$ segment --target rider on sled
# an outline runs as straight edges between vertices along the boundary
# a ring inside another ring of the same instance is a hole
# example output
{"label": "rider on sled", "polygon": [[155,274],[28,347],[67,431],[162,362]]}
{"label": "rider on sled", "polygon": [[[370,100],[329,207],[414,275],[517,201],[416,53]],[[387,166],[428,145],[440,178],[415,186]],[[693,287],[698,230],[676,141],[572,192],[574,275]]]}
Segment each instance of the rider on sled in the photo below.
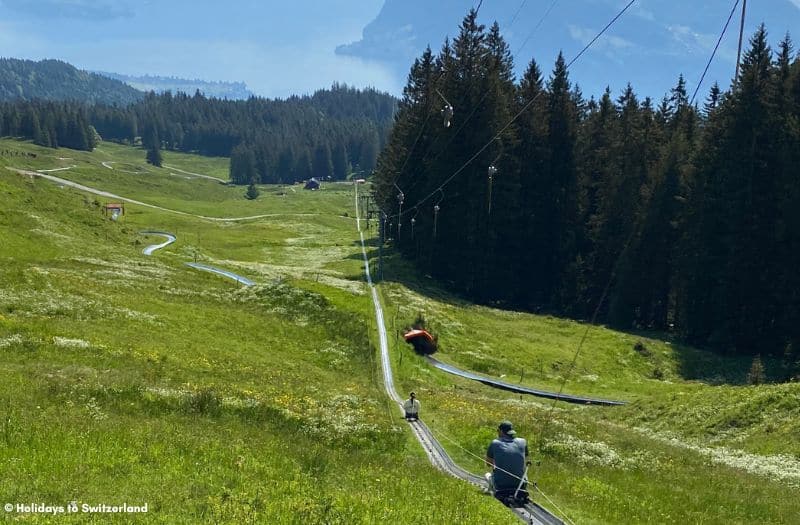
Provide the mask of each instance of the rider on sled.
{"label": "rider on sled", "polygon": [[503,421],[498,427],[498,438],[493,440],[488,447],[485,460],[487,465],[492,468],[492,472],[484,474],[489,487],[497,499],[508,505],[527,502],[528,498],[526,472],[526,460],[528,456],[528,447],[525,439],[517,438],[511,422]]}

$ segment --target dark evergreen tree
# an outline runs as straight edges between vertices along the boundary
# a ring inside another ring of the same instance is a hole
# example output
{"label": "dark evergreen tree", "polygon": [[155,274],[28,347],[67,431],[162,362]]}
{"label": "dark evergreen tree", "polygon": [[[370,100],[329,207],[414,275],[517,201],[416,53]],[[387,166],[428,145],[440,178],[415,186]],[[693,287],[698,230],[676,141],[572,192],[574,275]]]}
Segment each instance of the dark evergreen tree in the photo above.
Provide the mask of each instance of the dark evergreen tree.
{"label": "dark evergreen tree", "polygon": [[339,142],[335,146],[332,152],[332,164],[333,178],[337,180],[343,180],[347,177],[349,169],[348,164],[346,148],[343,143]]}
{"label": "dark evergreen tree", "polygon": [[575,305],[577,292],[575,285],[577,276],[576,264],[579,216],[577,175],[574,156],[576,141],[577,112],[570,90],[570,84],[564,56],[560,52],[548,85],[548,141],[550,152],[549,172],[541,190],[550,198],[543,215],[550,218],[546,224],[545,243],[542,254],[545,274],[552,277],[543,283],[539,294],[544,303],[557,308],[569,309]]}
{"label": "dark evergreen tree", "polygon": [[[800,185],[796,168],[800,163],[800,64],[792,59],[791,42],[785,38],[773,63],[763,28],[753,39],[732,93],[713,85],[702,113],[689,103],[683,76],[655,109],[649,98],[640,102],[629,85],[615,103],[608,90],[600,99],[585,100],[577,86],[572,88],[561,56],[546,87],[534,62],[515,87],[505,46],[496,26],[485,32],[472,12],[463,20],[458,37],[435,57],[428,49],[412,66],[389,140],[379,159],[375,185],[380,206],[389,212],[389,238],[422,269],[481,302],[499,301],[585,317],[601,304],[600,320],[628,328],[673,329],[691,341],[733,352],[781,354],[790,371],[800,344],[800,274],[794,270],[800,265]],[[446,101],[456,108],[448,127],[436,122]]]}
{"label": "dark evergreen tree", "polygon": [[163,157],[162,159],[161,149],[158,143],[154,143],[147,148],[146,159],[148,163],[157,167],[162,167]]}
{"label": "dark evergreen tree", "polygon": [[330,149],[326,143],[317,147],[314,154],[314,159],[312,163],[312,176],[319,180],[323,180],[332,177],[333,168]]}
{"label": "dark evergreen tree", "polygon": [[259,190],[256,186],[256,182],[255,179],[251,179],[250,183],[244,196],[249,200],[253,200],[257,199],[260,194]]}
{"label": "dark evergreen tree", "polygon": [[722,93],[722,92],[717,82],[715,82],[712,86],[706,103],[704,105],[704,117],[709,118],[711,113],[718,107]]}

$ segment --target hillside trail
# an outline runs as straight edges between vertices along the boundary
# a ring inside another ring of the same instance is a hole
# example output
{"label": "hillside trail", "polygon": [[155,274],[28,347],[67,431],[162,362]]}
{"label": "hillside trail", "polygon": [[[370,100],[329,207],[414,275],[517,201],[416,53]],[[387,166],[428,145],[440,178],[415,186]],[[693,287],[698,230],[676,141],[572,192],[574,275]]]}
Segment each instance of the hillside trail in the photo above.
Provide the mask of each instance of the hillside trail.
{"label": "hillside trail", "polygon": [[215,181],[225,184],[229,183],[231,181],[225,180],[220,178],[202,174],[195,173],[183,170],[176,167],[165,164],[164,163],[164,167],[171,170],[179,172],[184,174]]}
{"label": "hillside trail", "polygon": [[[48,172],[55,171],[63,171],[72,168],[61,168],[54,170],[45,170],[33,171],[11,167],[6,167],[7,170],[32,177],[37,177],[45,179],[60,185],[69,187],[104,197],[132,204],[134,204],[166,212],[210,221],[223,222],[236,222],[275,217],[310,216],[316,216],[329,215],[320,213],[282,213],[262,214],[239,217],[213,217],[196,214],[168,208],[144,202],[81,184],[59,177],[47,174]],[[350,217],[339,217],[350,220]]]}

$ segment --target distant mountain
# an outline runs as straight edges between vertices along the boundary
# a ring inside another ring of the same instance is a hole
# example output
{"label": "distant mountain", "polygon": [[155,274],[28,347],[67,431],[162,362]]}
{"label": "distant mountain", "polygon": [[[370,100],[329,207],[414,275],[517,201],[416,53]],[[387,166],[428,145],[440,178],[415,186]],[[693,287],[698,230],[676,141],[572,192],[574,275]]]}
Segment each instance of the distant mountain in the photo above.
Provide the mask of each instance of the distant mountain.
{"label": "distant mountain", "polygon": [[72,100],[82,102],[127,105],[143,99],[143,93],[122,82],[96,74],[80,70],[65,62],[57,60],[47,60],[37,61],[2,58],[0,62],[0,101],[44,99],[45,100]]}
{"label": "distant mountain", "polygon": [[[481,2],[474,0],[384,0],[380,13],[363,28],[361,38],[338,46],[336,54],[380,63],[402,78],[428,45],[438,52],[447,36],[452,38],[458,35],[460,23],[469,9],[481,4],[479,22],[488,26],[497,21],[515,59],[516,72],[518,76],[526,69],[531,59],[535,58],[547,77],[559,52],[568,60],[574,57],[627,2],[616,0],[587,0],[580,2],[564,2],[512,0],[496,0]],[[659,99],[675,85],[679,74],[684,73],[689,89],[693,89],[715,45],[733,2],[698,2],[690,0],[674,0],[669,2],[635,2],[604,36],[603,34],[570,70],[570,79],[579,84],[586,96],[601,96],[607,85],[617,94],[631,81],[638,94]],[[771,30],[769,40],[774,50],[787,31],[795,33],[800,25],[800,0],[773,0],[749,4],[744,33],[751,36],[763,21]],[[734,72],[738,31],[738,12],[736,26],[732,23],[707,74],[700,96],[704,97],[714,81],[727,86]]]}
{"label": "distant mountain", "polygon": [[145,92],[154,91],[158,93],[163,93],[169,91],[173,93],[182,92],[189,94],[193,94],[198,90],[208,97],[235,100],[244,100],[254,95],[243,82],[228,82],[216,81],[212,82],[195,79],[191,80],[173,77],[149,76],[134,76],[98,71],[97,74],[126,83],[132,87]]}

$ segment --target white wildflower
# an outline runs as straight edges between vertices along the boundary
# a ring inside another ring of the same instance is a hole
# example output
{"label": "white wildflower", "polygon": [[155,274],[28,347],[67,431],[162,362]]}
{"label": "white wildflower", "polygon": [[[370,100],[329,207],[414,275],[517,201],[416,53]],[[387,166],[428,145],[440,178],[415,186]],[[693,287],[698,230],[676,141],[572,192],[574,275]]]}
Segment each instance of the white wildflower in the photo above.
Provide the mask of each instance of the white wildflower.
{"label": "white wildflower", "polygon": [[68,348],[88,348],[91,346],[89,342],[81,339],[73,339],[62,337],[56,336],[53,338],[53,342],[56,346]]}

